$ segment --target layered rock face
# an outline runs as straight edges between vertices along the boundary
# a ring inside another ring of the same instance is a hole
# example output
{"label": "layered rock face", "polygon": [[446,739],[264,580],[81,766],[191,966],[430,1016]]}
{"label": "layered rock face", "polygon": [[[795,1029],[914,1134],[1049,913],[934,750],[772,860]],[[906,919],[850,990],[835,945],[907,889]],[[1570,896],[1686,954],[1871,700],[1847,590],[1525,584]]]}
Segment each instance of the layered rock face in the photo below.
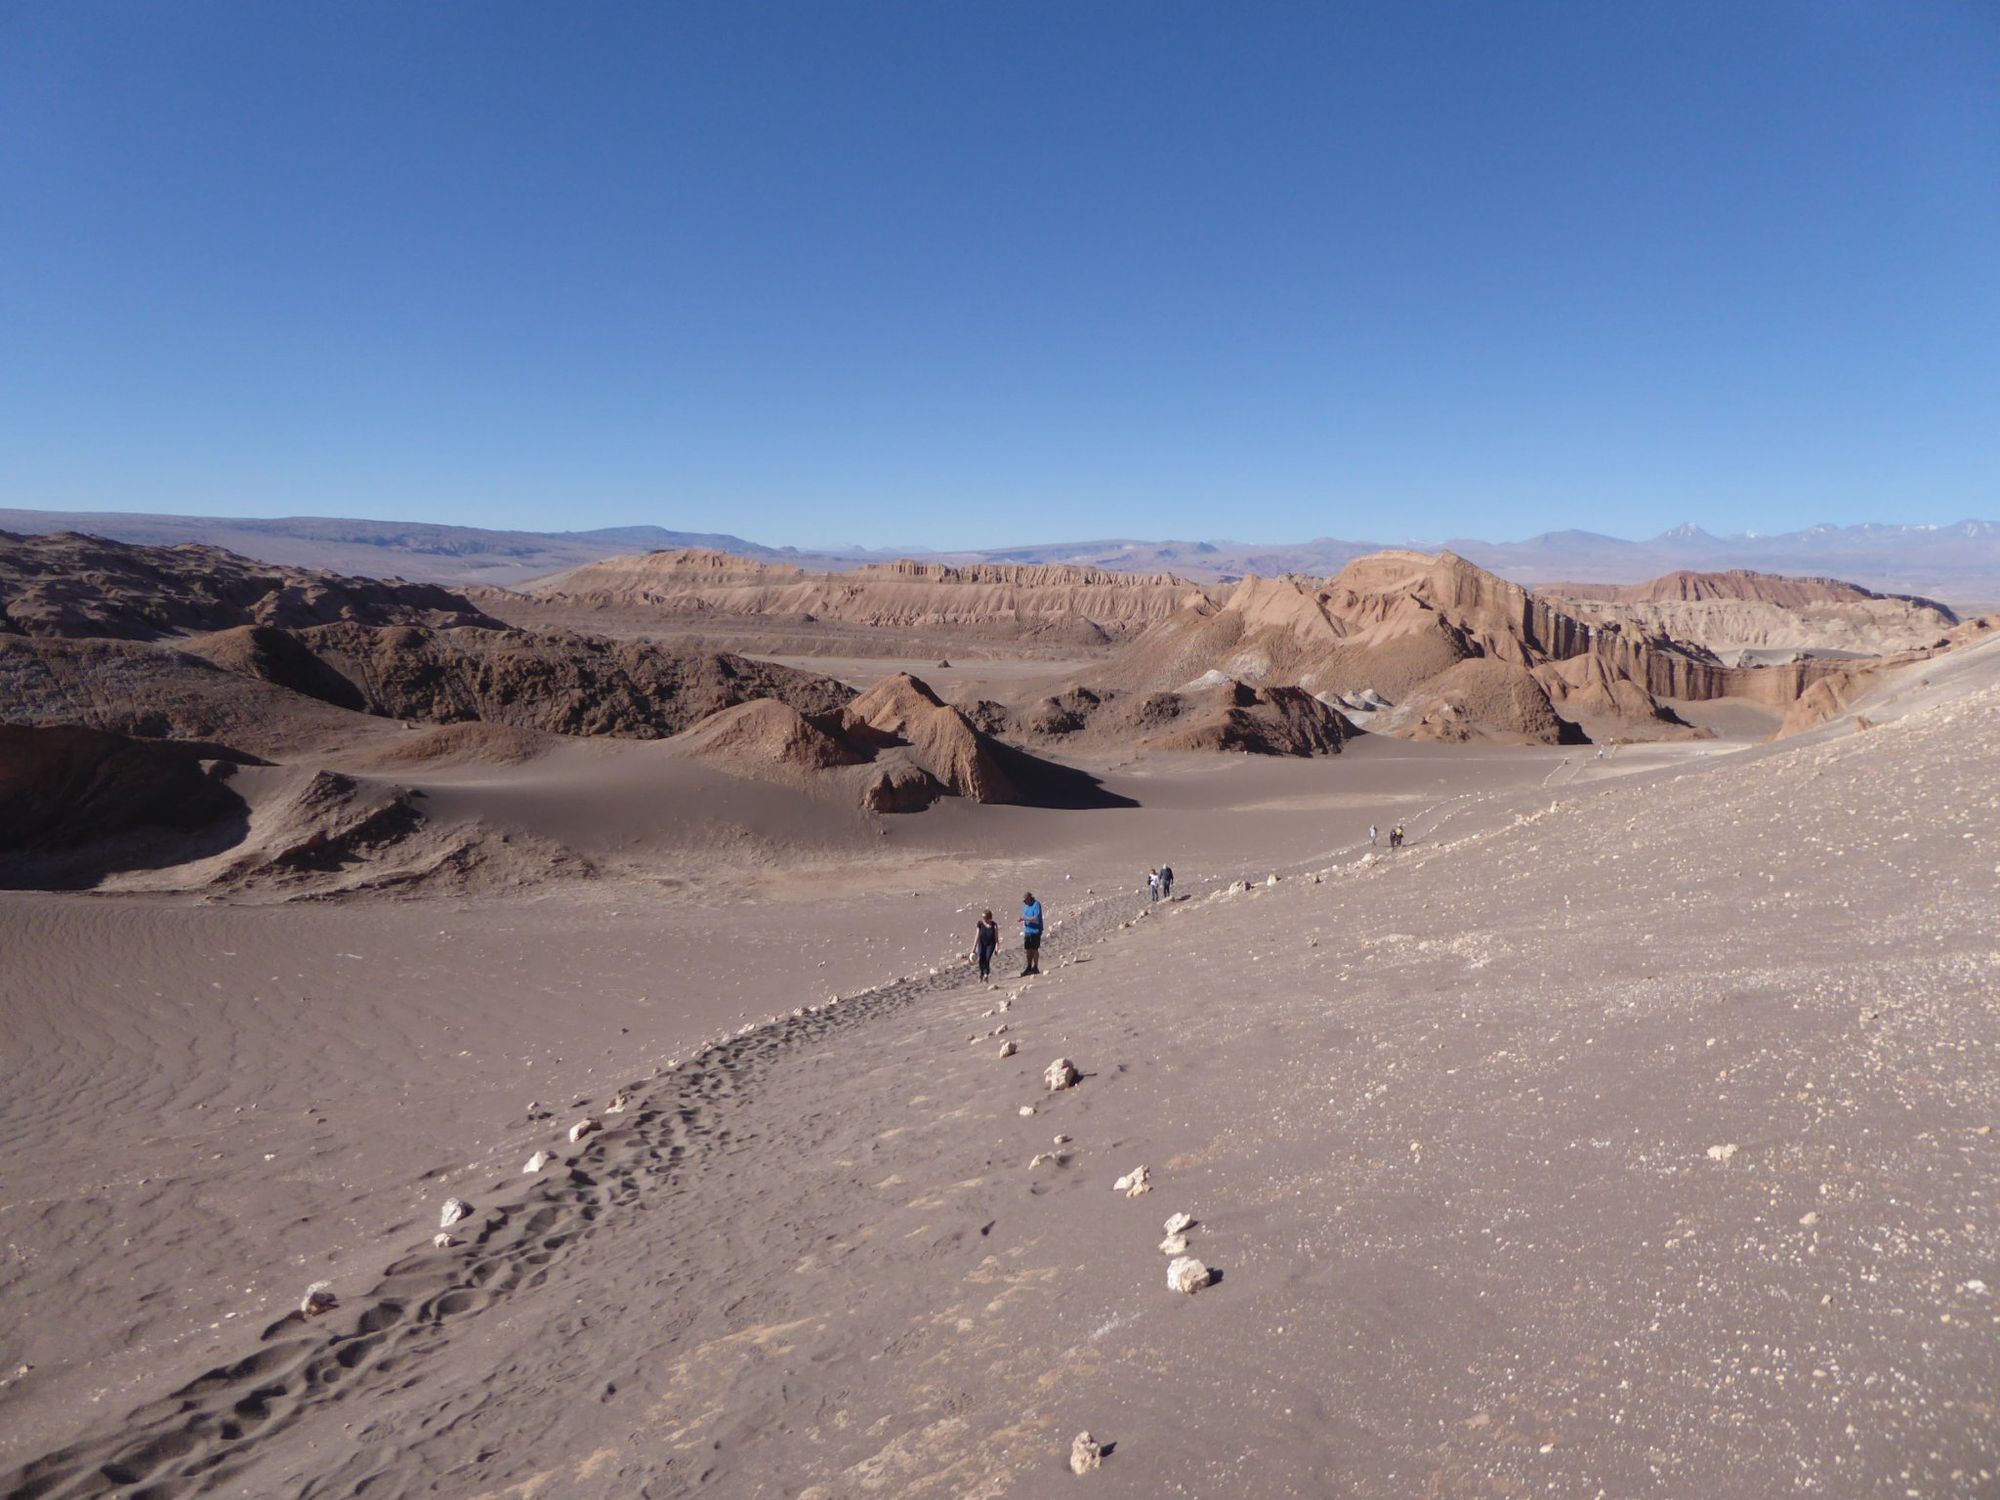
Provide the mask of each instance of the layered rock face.
{"label": "layered rock face", "polygon": [[540,603],[588,609],[642,611],[665,621],[725,630],[733,623],[760,622],[766,626],[843,625],[895,632],[930,632],[997,640],[1060,640],[1089,645],[1128,638],[1206,592],[1169,574],[1136,575],[1073,566],[979,565],[962,567],[905,561],[821,574],[693,548],[607,559],[536,581],[523,591]]}
{"label": "layered rock face", "polygon": [[1616,624],[1640,636],[1664,636],[1734,665],[1756,665],[1784,655],[1883,655],[1929,646],[1960,623],[1949,607],[1917,597],[1881,594],[1833,579],[1784,577],[1740,570],[1720,573],[1679,572],[1639,585],[1549,584],[1536,589],[1536,595],[1596,625]]}

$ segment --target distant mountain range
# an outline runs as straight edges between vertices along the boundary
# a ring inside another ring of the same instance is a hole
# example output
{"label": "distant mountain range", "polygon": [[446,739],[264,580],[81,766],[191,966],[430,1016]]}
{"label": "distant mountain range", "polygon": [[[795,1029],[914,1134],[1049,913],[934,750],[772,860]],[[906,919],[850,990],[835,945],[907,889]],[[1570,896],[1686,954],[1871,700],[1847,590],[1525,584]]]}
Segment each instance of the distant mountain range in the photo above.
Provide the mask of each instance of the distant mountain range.
{"label": "distant mountain range", "polygon": [[261,519],[0,509],[0,530],[29,533],[71,530],[134,543],[205,542],[267,562],[421,581],[507,585],[622,553],[685,547],[711,548],[759,560],[833,571],[904,556],[944,562],[1074,563],[1127,572],[1172,572],[1204,582],[1251,574],[1331,574],[1356,557],[1393,545],[1432,551],[1444,547],[1517,582],[1633,583],[1677,570],[1741,569],[1839,578],[1881,591],[1927,595],[1961,607],[2000,605],[2000,521],[1966,520],[1947,525],[1879,524],[1821,525],[1782,534],[1715,536],[1690,523],[1641,541],[1578,530],[1554,531],[1508,543],[1469,539],[1370,541],[1323,538],[1292,544],[1120,539],[945,552],[890,549],[809,550],[760,544],[732,534],[683,532],[645,525],[574,532],[531,532],[392,521],[311,517]]}

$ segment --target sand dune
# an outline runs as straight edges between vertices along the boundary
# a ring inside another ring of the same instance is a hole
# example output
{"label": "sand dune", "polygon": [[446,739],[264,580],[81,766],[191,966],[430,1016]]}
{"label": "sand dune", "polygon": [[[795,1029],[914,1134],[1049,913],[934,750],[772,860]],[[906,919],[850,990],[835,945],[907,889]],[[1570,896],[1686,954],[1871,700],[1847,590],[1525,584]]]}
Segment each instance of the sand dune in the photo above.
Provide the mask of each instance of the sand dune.
{"label": "sand dune", "polygon": [[[969,985],[949,967],[833,1004],[800,989],[786,1019],[692,1054],[628,1049],[582,1012],[576,1040],[614,1050],[599,1079],[536,1120],[510,1114],[497,1150],[410,1186],[385,1272],[338,1275],[339,1309],[308,1324],[261,1272],[254,1319],[205,1377],[131,1397],[8,1481],[34,1494],[146,1485],[149,1493],[762,1494],[1014,1494],[1066,1487],[1069,1438],[1086,1427],[1113,1448],[1090,1484],[1111,1494],[1406,1491],[1710,1494],[1959,1492],[1987,1458],[1967,1409],[1998,1380],[1985,1198],[2000,1090],[1977,1045],[1993,1019],[1991,746],[2000,742],[2000,687],[1990,646],[1927,687],[1918,668],[1882,695],[1879,727],[1724,755],[1667,746],[1648,771],[1622,776],[1550,751],[1404,750],[1432,770],[1500,754],[1560,779],[1412,821],[1416,843],[1396,860],[1330,851],[1245,890],[1216,869],[1169,910],[1145,914],[1134,897],[1062,908],[1050,977],[1013,995]],[[1193,1248],[1221,1279],[1189,1298],[1163,1287],[1162,1220],[1184,1209]],[[450,1249],[426,1247],[445,1194],[474,1204]],[[1056,1055],[1077,1060],[1080,1085],[1049,1095],[1040,1073]],[[1109,1183],[1144,1162],[1154,1191],[1127,1199]],[[510,1158],[540,1145],[556,1162],[531,1178]],[[571,1146],[564,1127],[588,1110],[607,1127]],[[1946,835],[1926,814],[1940,801],[1960,813]]]}

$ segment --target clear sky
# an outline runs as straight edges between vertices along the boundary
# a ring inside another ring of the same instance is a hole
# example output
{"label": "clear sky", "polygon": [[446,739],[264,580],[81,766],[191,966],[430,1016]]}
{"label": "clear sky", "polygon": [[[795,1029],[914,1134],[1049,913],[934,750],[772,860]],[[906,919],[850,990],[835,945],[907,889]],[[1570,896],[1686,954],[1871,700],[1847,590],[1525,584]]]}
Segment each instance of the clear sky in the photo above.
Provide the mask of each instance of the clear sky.
{"label": "clear sky", "polygon": [[962,546],[1104,537],[1512,537],[1568,525],[1643,536],[1690,517],[1715,531],[2000,515],[2000,17],[1991,0],[1218,4],[907,0],[903,3],[333,4],[6,0],[0,7],[0,506],[367,516],[551,529],[648,522],[779,543]]}

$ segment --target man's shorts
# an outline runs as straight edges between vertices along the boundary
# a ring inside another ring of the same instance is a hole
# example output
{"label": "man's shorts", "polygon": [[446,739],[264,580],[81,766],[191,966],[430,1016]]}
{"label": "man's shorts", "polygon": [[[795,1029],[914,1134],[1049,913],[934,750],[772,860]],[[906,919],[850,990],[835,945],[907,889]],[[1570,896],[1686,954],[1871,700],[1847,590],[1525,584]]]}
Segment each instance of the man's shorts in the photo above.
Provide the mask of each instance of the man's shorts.
{"label": "man's shorts", "polygon": [[1041,944],[1041,933],[1031,933],[1023,935],[1024,950],[1033,951],[1038,950]]}

